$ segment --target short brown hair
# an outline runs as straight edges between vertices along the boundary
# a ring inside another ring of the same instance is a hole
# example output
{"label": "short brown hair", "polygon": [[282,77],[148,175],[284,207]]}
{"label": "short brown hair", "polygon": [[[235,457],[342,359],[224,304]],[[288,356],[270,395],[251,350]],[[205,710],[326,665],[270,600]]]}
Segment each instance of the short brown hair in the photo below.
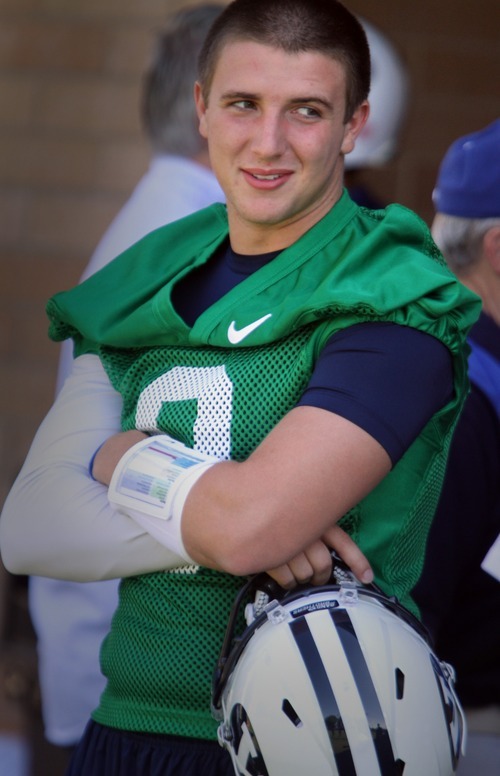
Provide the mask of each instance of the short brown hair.
{"label": "short brown hair", "polygon": [[223,46],[230,41],[248,40],[282,49],[288,53],[298,53],[308,51],[317,51],[338,60],[346,70],[346,114],[343,120],[348,121],[358,106],[367,98],[370,87],[370,54],[366,34],[361,24],[353,14],[337,0],[233,0],[224,10],[212,26],[207,36],[199,57],[199,78],[204,97],[207,103],[216,66]]}

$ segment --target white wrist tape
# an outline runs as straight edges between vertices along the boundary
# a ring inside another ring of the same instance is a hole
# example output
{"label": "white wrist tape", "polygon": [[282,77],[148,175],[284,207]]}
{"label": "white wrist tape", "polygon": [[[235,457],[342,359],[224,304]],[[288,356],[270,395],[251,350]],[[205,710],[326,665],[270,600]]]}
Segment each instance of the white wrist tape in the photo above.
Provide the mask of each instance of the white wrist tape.
{"label": "white wrist tape", "polygon": [[160,543],[176,553],[191,564],[196,564],[186,551],[182,538],[181,527],[182,511],[190,490],[201,475],[218,461],[218,459],[187,447],[182,443],[166,435],[156,435],[142,440],[129,449],[122,457],[116,467],[108,491],[108,498],[112,507],[132,518]]}

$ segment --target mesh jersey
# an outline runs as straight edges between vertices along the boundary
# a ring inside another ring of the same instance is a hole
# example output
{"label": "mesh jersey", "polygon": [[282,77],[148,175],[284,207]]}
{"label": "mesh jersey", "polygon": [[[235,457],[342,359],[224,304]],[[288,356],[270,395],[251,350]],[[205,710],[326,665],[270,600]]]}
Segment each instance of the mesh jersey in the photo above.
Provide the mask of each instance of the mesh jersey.
{"label": "mesh jersey", "polygon": [[[345,195],[330,213],[296,243],[219,300],[188,328],[173,309],[169,299],[174,280],[205,261],[228,232],[222,209],[215,207],[154,233],[81,286],[53,298],[48,307],[54,339],[73,335],[77,353],[98,352],[114,386],[123,396],[123,427],[166,432],[188,445],[223,458],[244,459],[299,398],[308,381],[319,352],[334,331],[365,320],[387,320],[421,329],[439,338],[454,355],[455,398],[437,413],[384,481],[343,519],[343,524],[371,560],[378,583],[413,609],[409,593],[420,573],[425,540],[441,485],[449,440],[466,388],[465,336],[478,311],[478,301],[447,271],[422,221],[397,205],[376,214],[359,208]],[[230,607],[241,579],[197,567],[186,567],[173,572],[145,575],[122,581],[119,606],[102,651],[102,666],[109,682],[93,718],[114,727],[205,738],[216,737],[216,723],[210,716],[210,682]]]}

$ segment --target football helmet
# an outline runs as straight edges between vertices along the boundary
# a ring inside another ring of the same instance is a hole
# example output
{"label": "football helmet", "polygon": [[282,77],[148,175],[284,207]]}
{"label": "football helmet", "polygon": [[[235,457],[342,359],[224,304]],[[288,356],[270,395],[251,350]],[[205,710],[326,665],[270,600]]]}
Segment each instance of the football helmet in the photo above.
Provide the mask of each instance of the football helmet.
{"label": "football helmet", "polygon": [[239,637],[234,636],[244,600],[255,581],[250,581],[236,598],[214,678],[212,700],[213,713],[219,720],[218,741],[230,752],[236,775],[241,776],[443,776],[454,773],[467,735],[462,710],[455,693],[453,668],[438,659],[430,646],[425,629],[413,615],[374,586],[362,586],[347,576],[338,584],[300,589],[270,598],[260,575],[261,604],[246,604],[247,626]]}

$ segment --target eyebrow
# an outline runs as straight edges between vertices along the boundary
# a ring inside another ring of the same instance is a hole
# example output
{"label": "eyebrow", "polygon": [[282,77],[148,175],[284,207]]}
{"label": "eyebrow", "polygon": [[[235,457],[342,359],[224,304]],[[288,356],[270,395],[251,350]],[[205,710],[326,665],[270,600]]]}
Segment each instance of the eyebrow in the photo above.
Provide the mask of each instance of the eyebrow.
{"label": "eyebrow", "polygon": [[311,104],[313,103],[321,105],[326,108],[330,110],[335,109],[331,102],[321,97],[315,96],[306,96],[299,98],[295,98],[289,103],[293,105],[304,104]]}
{"label": "eyebrow", "polygon": [[[290,105],[317,104],[322,106],[329,110],[335,109],[331,102],[319,96],[305,96],[303,97],[297,97],[290,100]],[[255,93],[249,93],[242,91],[229,91],[222,94],[220,99],[224,101],[227,100],[244,100],[255,101],[259,99],[259,95]]]}
{"label": "eyebrow", "polygon": [[220,97],[221,100],[230,100],[234,99],[245,100],[258,100],[258,95],[253,93],[249,93],[241,91],[229,91],[224,93]]}

